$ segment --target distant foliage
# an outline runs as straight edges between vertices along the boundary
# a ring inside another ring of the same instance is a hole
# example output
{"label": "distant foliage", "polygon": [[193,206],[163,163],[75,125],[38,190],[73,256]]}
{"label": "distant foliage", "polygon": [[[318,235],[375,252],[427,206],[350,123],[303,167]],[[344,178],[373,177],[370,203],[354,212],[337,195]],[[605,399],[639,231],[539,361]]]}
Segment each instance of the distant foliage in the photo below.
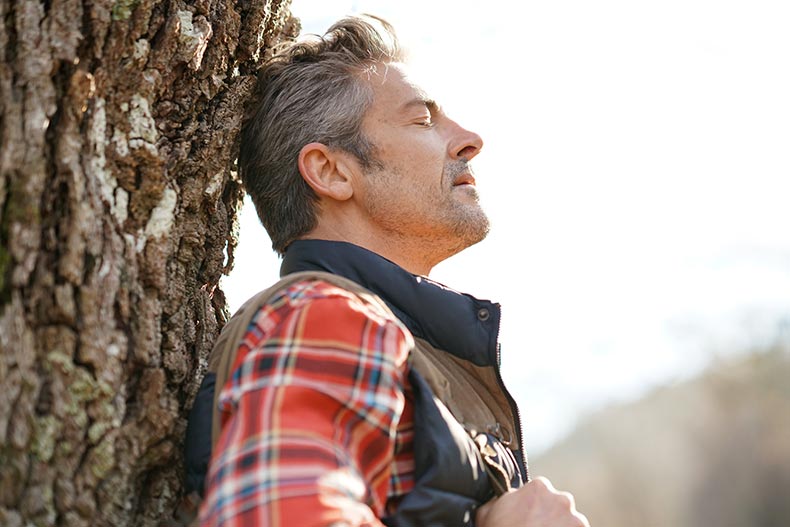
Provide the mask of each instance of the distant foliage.
{"label": "distant foliage", "polygon": [[755,352],[715,364],[695,380],[659,389],[637,403],[607,409],[589,418],[567,439],[543,455],[532,459],[531,472],[549,477],[557,487],[574,492],[579,509],[588,516],[593,526],[616,527],[790,527],[790,351],[787,346],[778,346],[773,349]]}

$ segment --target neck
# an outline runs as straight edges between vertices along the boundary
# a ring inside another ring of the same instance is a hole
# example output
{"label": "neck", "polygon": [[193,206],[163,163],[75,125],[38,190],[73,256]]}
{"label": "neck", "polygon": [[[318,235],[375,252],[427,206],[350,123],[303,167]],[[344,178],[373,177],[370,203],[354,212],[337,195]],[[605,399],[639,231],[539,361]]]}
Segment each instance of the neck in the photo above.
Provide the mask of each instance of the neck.
{"label": "neck", "polygon": [[414,275],[428,276],[435,265],[455,254],[456,250],[445,254],[438,240],[428,240],[408,238],[397,233],[389,232],[362,231],[351,229],[340,229],[324,223],[303,238],[311,239],[346,242],[362,247],[391,261]]}

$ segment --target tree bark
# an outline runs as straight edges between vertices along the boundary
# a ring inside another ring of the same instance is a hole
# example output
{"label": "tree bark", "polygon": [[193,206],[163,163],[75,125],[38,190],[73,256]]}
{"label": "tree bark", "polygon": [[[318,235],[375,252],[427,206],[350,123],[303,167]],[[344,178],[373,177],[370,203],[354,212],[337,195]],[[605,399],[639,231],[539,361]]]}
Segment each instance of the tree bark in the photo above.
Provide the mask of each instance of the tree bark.
{"label": "tree bark", "polygon": [[241,119],[261,60],[281,39],[293,37],[300,28],[289,12],[289,0],[0,0],[0,352],[0,525],[152,526],[171,516],[181,492],[181,448],[186,416],[203,373],[207,354],[228,313],[218,281],[232,267],[237,215],[243,194],[234,167]]}

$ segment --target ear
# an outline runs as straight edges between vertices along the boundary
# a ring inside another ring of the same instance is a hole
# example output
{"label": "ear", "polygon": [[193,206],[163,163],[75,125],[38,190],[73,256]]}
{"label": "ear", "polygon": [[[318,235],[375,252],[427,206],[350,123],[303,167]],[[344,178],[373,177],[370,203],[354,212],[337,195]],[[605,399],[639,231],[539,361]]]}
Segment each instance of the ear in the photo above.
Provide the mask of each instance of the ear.
{"label": "ear", "polygon": [[301,148],[298,160],[298,168],[303,178],[312,189],[321,197],[326,197],[340,201],[345,201],[353,195],[353,186],[348,167],[342,153],[330,149],[322,143],[310,143]]}

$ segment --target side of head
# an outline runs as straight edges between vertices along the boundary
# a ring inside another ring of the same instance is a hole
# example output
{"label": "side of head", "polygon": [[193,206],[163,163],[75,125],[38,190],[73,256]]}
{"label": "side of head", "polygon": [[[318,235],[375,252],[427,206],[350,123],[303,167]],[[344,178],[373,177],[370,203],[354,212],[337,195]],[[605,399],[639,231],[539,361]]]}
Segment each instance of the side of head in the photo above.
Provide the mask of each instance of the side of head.
{"label": "side of head", "polygon": [[355,156],[364,167],[372,162],[372,146],[362,134],[363,118],[374,97],[369,84],[363,81],[361,74],[376,65],[402,61],[403,56],[392,28],[386,21],[373,17],[347,17],[333,25],[324,36],[298,42],[274,56],[259,72],[258,93],[243,127],[239,161],[242,180],[255,205],[258,215],[271,238],[274,250],[282,254],[288,244],[313,230],[317,224],[319,200],[317,195],[300,174],[298,160],[301,148],[310,143],[321,143],[332,149],[342,150]]}

